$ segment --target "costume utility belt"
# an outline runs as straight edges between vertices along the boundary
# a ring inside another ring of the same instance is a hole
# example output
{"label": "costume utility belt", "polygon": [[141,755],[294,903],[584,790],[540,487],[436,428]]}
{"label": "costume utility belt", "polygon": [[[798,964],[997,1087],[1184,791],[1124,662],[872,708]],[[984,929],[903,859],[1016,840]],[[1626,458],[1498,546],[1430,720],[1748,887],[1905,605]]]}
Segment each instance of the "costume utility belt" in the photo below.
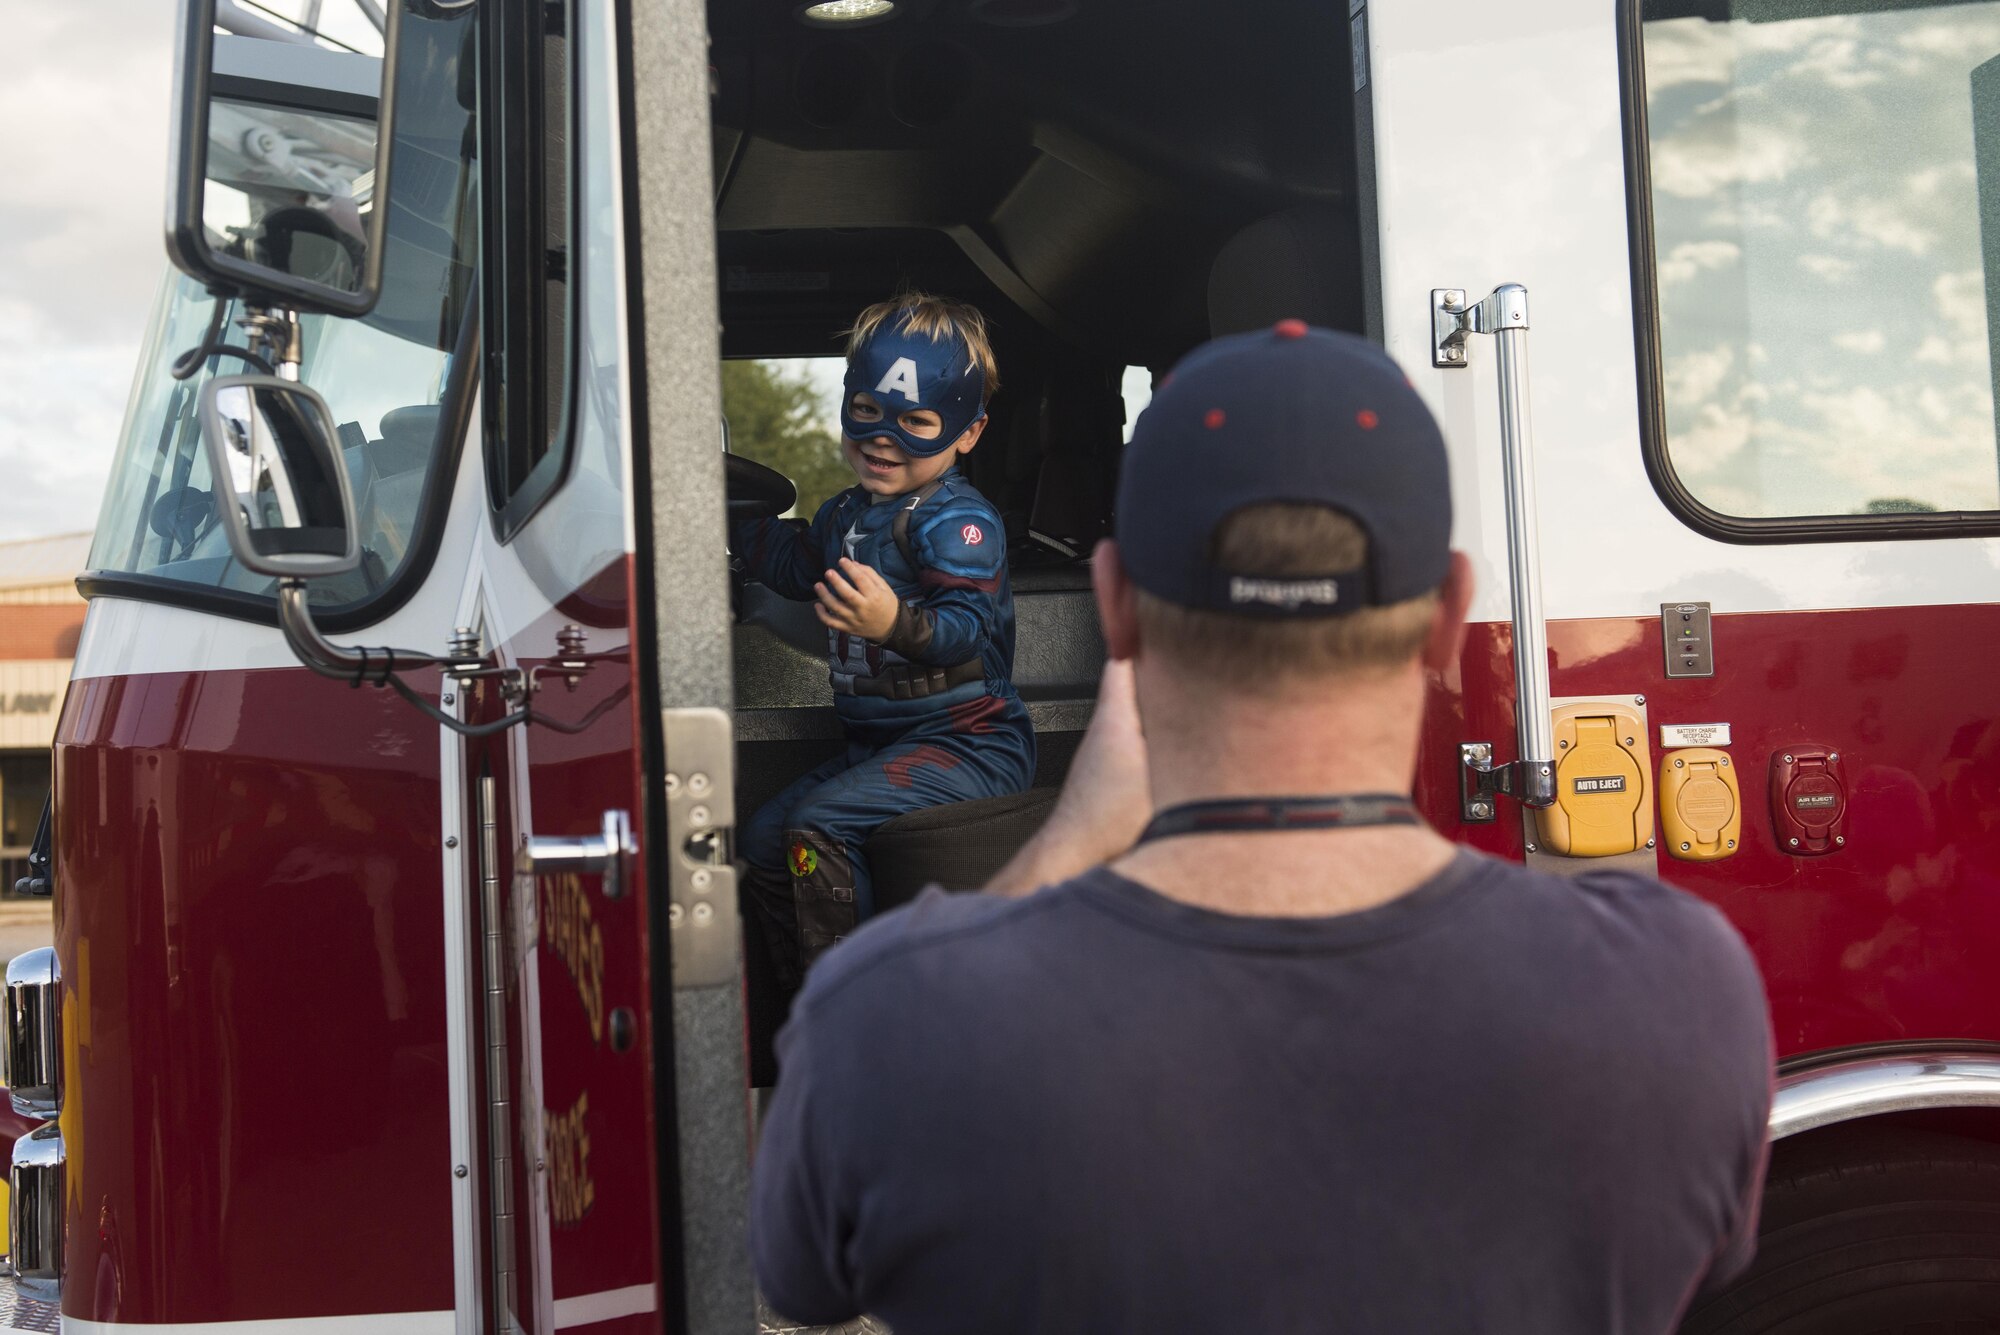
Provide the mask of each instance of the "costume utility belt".
{"label": "costume utility belt", "polygon": [[832,689],[836,695],[870,696],[902,700],[914,700],[941,693],[984,677],[983,661],[977,658],[947,667],[923,667],[905,664],[889,665],[870,677],[836,673],[831,674]]}

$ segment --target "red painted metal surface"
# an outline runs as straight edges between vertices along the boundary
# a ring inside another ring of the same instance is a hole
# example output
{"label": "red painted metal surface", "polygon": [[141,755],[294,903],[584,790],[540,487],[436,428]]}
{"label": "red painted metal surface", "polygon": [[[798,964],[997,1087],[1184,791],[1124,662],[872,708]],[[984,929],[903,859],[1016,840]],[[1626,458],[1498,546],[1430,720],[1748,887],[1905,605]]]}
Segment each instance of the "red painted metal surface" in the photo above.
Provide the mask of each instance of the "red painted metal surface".
{"label": "red painted metal surface", "polygon": [[[635,858],[627,865],[625,892],[616,901],[605,897],[600,876],[569,873],[538,875],[533,880],[534,994],[515,992],[510,1009],[510,1049],[521,1055],[530,1025],[541,1057],[534,1081],[520,1085],[523,1105],[531,1094],[540,1101],[540,1138],[524,1137],[522,1164],[542,1163],[539,1184],[521,1174],[522,1199],[541,1201],[549,1216],[548,1259],[553,1298],[557,1301],[656,1283],[658,1247],[651,1099],[650,1044],[642,1021],[647,1009],[642,876]],[[558,677],[545,678],[534,708],[562,725],[590,724],[578,733],[533,725],[522,734],[475,743],[468,749],[468,776],[490,769],[501,793],[499,815],[502,885],[517,886],[514,854],[523,832],[546,836],[595,835],[607,811],[624,810],[637,828],[642,822],[630,655],[623,650],[590,653],[594,664],[571,689]],[[510,643],[525,666],[545,657],[559,627],[578,610],[571,600],[529,626]],[[591,609],[600,625],[623,613],[624,562],[588,584],[598,595]],[[594,1324],[590,1329],[658,1329],[655,1315]],[[503,707],[490,689],[482,689],[476,710],[490,713]],[[614,1040],[621,1009],[633,1022],[625,1046]],[[525,784],[517,784],[512,768],[525,757]],[[524,1230],[522,1257],[539,1244]],[[526,1300],[529,1276],[516,1289]]]}
{"label": "red painted metal surface", "polygon": [[[2000,1039],[2000,976],[1990,964],[2000,946],[2000,709],[1984,667],[2000,656],[2000,606],[1976,605],[1715,616],[1716,676],[1706,679],[1666,679],[1657,618],[1557,622],[1549,625],[1553,695],[1646,695],[1656,770],[1661,724],[1729,722],[1743,786],[1742,850],[1734,857],[1702,864],[1658,855],[1661,877],[1718,905],[1746,936],[1765,975],[1780,1055],[1897,1039]],[[1440,830],[1477,847],[1519,859],[1524,847],[1515,804],[1503,800],[1501,821],[1482,827],[1458,823],[1457,743],[1489,739],[1502,760],[1515,755],[1510,628],[1503,623],[1473,626],[1457,672],[1434,688],[1426,716],[1418,801]],[[1777,843],[1764,782],[1771,755],[1808,740],[1841,750],[1849,790],[1845,848],[1821,857],[1790,857]]]}
{"label": "red painted metal surface", "polygon": [[[70,1221],[67,1314],[107,1321],[195,1321],[444,1309],[452,1305],[437,732],[400,701],[289,670],[83,679],[72,688],[58,732],[57,940],[66,975]],[[1716,678],[1666,680],[1656,619],[1610,619],[1550,626],[1555,695],[1645,695],[1652,727],[1674,723],[1728,723],[1743,778],[1743,841],[1737,856],[1709,864],[1657,858],[1662,876],[1719,905],[1746,934],[1764,970],[1784,1054],[1886,1040],[2000,1038],[2000,984],[1988,966],[2000,935],[2000,722],[1979,666],[2000,653],[2000,608],[1974,606],[1715,617]],[[539,879],[533,916],[537,1027],[542,1135],[520,1158],[542,1161],[552,1216],[548,1256],[555,1300],[659,1283],[644,888],[607,901],[595,877]],[[533,728],[518,743],[482,743],[502,783],[502,875],[511,886],[518,835],[594,833],[607,808],[642,813],[630,652],[607,653],[573,693],[552,682],[536,706],[557,719],[603,710],[581,736]],[[1432,691],[1417,796],[1438,827],[1503,856],[1523,853],[1514,807],[1489,827],[1457,823],[1456,744],[1477,738],[1514,751],[1508,627],[1474,626],[1458,669]],[[1777,844],[1761,780],[1772,754],[1805,740],[1840,748],[1848,784],[1847,847],[1821,858],[1790,857]],[[545,652],[567,608],[540,619],[515,644]],[[629,1051],[611,1044],[612,1013],[626,1006],[639,1022]],[[658,1329],[651,1314],[605,1322],[602,1329]]]}
{"label": "red painted metal surface", "polygon": [[62,1119],[68,1162],[65,1315],[111,1322],[182,1322],[450,1309],[453,1299],[436,727],[386,691],[354,690],[298,670],[90,677],[73,683],[57,730],[56,943],[64,974],[66,1095]]}

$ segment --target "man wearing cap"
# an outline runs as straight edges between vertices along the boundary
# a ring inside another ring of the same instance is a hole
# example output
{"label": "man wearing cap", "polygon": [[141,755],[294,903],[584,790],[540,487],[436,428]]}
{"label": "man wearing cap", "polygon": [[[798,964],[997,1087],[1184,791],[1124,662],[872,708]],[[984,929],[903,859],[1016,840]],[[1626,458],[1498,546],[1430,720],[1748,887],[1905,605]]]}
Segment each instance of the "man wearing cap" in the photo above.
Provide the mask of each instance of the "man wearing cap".
{"label": "man wearing cap", "polygon": [[754,1167],[752,1257],[767,1298],[788,1317],[829,1323],[869,1311],[902,1332],[1669,1332],[1694,1295],[1745,1267],[1753,1248],[1772,1066],[1763,992],[1747,949],[1715,910],[1650,878],[1609,870],[1558,878],[1457,848],[1426,827],[1409,801],[1428,672],[1454,666],[1472,586],[1468,561],[1452,551],[1446,454],[1435,423],[1394,363],[1365,340],[1288,323],[1211,343],[1186,357],[1140,418],[1121,473],[1116,540],[1098,550],[1094,582],[1110,655],[1096,716],[1051,822],[981,896],[930,893],[834,950],[810,980],[779,1043],[783,1072]]}

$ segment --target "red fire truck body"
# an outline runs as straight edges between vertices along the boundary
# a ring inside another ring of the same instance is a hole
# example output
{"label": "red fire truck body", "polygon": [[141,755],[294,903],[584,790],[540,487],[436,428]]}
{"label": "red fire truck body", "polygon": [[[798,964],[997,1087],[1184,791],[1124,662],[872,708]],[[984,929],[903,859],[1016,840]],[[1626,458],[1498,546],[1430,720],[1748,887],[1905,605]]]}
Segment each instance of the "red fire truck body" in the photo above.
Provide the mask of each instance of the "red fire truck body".
{"label": "red fire truck body", "polygon": [[[1111,526],[1108,480],[1145,381],[1206,335],[1298,314],[1381,338],[1437,410],[1452,446],[1457,533],[1483,584],[1459,667],[1432,685],[1415,794],[1436,827],[1482,851],[1563,871],[1637,865],[1722,908],[1764,970],[1780,1053],[1768,1266],[1690,1318],[1689,1330],[1837,1329],[1872,1302],[1923,1319],[1985,1320],[2000,1297],[2000,1247],[1990,1226],[2000,1082],[2000,741],[1987,665],[2000,656],[2000,491],[1985,335],[1949,300],[1980,264],[1977,202],[1986,60],[2000,55],[2000,5],[1871,7],[1584,0],[1208,11],[1084,0],[733,6],[582,0],[536,8],[405,0],[399,44],[362,67],[294,23],[273,35],[225,0],[183,20],[214,39],[214,97],[394,125],[382,299],[367,316],[307,313],[292,374],[331,405],[365,559],[294,603],[240,562],[209,515],[229,484],[202,459],[193,387],[167,372],[210,323],[274,307],[251,285],[168,284],[145,354],[85,591],[93,600],[55,747],[55,962],[9,994],[60,1011],[58,1052],[9,1027],[11,1070],[53,1068],[40,1149],[15,1151],[15,1242],[23,1286],[80,1331],[718,1331],[756,1328],[742,1232],[756,1072],[728,831],[837,738],[809,615],[730,575],[723,515],[781,501],[737,411],[719,467],[717,360],[829,358],[841,320],[902,282],[954,290],[994,316],[1004,383],[974,477],[1010,518],[1021,677],[1053,786],[1087,720],[1100,657],[1082,559]],[[1758,138],[1766,71],[1831,89],[1932,87],[1950,49],[1955,139],[1920,117],[1902,126],[1912,174],[1948,158],[1915,220],[1877,212],[1844,177],[1775,241],[1780,197],[1859,128],[1796,145]],[[415,645],[429,657],[396,676],[441,722],[363,668],[327,672],[329,646]],[[1852,504],[1798,481],[1853,428]],[[1756,318],[1709,328],[1719,276],[1758,260],[1733,299]],[[1798,1165],[1870,1166],[1867,1189],[1805,1183]],[[1855,327],[1834,323],[1808,283],[1837,273]],[[1984,392],[1983,463],[1949,453]],[[1942,274],[1869,289],[1883,255]],[[387,69],[396,115],[346,82]],[[1906,322],[1866,312],[1892,290],[1925,307]],[[1703,119],[1724,102],[1741,123],[1719,147]],[[1924,343],[1932,296],[1957,339]],[[1962,1185],[1909,1168],[1917,1147]],[[296,46],[281,62],[230,41]]]}

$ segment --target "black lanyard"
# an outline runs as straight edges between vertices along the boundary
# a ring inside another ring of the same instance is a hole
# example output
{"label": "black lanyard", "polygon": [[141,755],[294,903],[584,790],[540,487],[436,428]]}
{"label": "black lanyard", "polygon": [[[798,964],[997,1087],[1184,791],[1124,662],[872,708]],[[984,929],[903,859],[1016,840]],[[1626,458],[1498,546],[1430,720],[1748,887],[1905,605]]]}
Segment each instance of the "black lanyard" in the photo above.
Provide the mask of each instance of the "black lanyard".
{"label": "black lanyard", "polygon": [[1271,797],[1200,800],[1160,810],[1141,833],[1139,844],[1182,835],[1297,830],[1315,830],[1422,824],[1421,816],[1408,798],[1393,793],[1310,797]]}

